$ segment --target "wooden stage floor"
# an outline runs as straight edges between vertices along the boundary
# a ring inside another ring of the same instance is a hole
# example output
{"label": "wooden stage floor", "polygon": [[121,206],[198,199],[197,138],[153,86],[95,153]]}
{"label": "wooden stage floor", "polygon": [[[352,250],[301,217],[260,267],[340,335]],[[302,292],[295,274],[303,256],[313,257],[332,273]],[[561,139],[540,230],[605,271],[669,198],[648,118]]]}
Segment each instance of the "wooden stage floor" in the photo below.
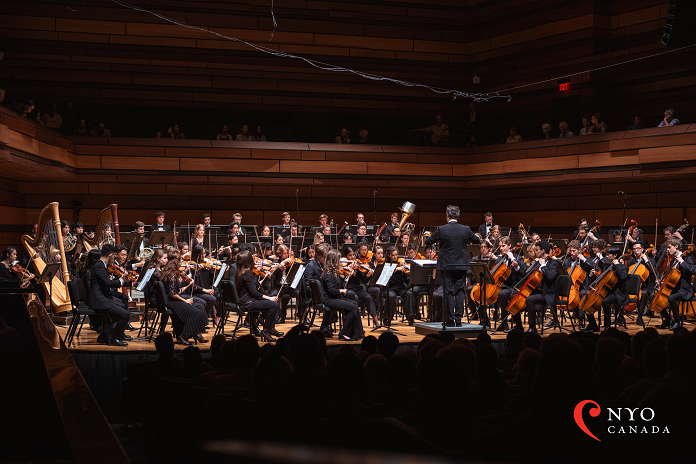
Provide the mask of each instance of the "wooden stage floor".
{"label": "wooden stage floor", "polygon": [[[79,337],[75,336],[72,344],[69,349],[75,352],[118,352],[123,353],[156,351],[154,343],[143,340],[130,341],[127,347],[109,346],[97,343],[97,334],[85,324]],[[398,337],[401,344],[417,344],[425,336],[415,333],[415,328],[400,320],[392,322],[392,328],[399,333]],[[366,336],[373,335],[377,337],[384,332],[384,328],[372,332],[373,326],[367,326],[367,318],[363,317],[362,321]],[[346,344],[353,344],[359,346],[361,342],[353,342],[343,341],[336,336],[327,340],[327,346],[336,346]],[[629,318],[627,329],[622,329],[633,335],[643,329]],[[297,323],[294,321],[286,324],[277,324],[276,329],[282,332],[287,332]],[[505,340],[506,336],[505,332],[495,333],[489,332],[494,342],[501,342]],[[661,323],[660,317],[649,320],[645,318],[646,326],[655,327]],[[205,337],[208,341],[212,339],[215,329],[211,324]],[[67,326],[56,326],[63,340],[67,331]],[[545,328],[543,337],[559,332],[558,329],[550,330]],[[234,322],[228,322],[226,329],[227,333],[231,333],[234,327]],[[202,350],[209,350],[210,343],[196,345]],[[239,335],[250,334],[249,329],[240,329]],[[125,332],[129,335],[136,338],[138,330]],[[671,334],[668,329],[658,329],[660,334]],[[686,329],[694,330],[694,324],[686,324]],[[186,347],[177,343],[176,349],[180,350]],[[139,329],[139,323],[134,321],[133,326]],[[565,327],[572,328],[567,320]],[[166,330],[171,331],[170,323]],[[260,341],[260,345],[266,343]],[[563,330],[566,334],[570,332]]]}

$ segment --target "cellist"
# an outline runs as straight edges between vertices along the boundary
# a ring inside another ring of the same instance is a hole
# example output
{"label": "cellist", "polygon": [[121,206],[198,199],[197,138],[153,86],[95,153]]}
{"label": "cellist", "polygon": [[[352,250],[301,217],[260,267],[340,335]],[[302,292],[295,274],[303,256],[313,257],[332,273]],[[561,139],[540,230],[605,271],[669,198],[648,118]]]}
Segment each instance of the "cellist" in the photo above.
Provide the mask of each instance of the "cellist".
{"label": "cellist", "polygon": [[[619,247],[609,246],[605,251],[605,256],[600,259],[597,263],[602,272],[613,265],[613,270],[618,280],[614,286],[607,293],[602,302],[602,309],[604,313],[604,330],[608,329],[611,325],[611,315],[612,305],[616,304],[621,307],[625,306],[628,302],[628,296],[626,286],[628,275],[628,267],[617,259],[620,257],[621,251]],[[585,329],[587,331],[599,331],[594,314],[588,314],[587,317],[589,323]],[[617,306],[616,313],[617,323],[624,323],[624,317]]]}
{"label": "cellist", "polygon": [[644,265],[649,270],[649,277],[641,285],[640,297],[637,309],[637,323],[643,325],[643,321],[642,316],[645,315],[649,317],[653,316],[652,312],[646,309],[647,304],[654,287],[656,279],[656,275],[655,272],[656,268],[654,260],[644,252],[642,241],[637,240],[632,243],[633,257],[626,262],[630,270],[632,266],[639,263]]}
{"label": "cellist", "polygon": [[539,269],[543,274],[543,279],[530,295],[525,299],[525,306],[528,314],[529,324],[529,328],[527,332],[537,333],[536,322],[537,314],[543,314],[544,307],[547,305],[553,308],[555,301],[555,281],[558,275],[558,270],[561,265],[560,260],[549,259],[549,254],[551,250],[551,244],[546,241],[540,241],[535,246],[536,260],[539,264]]}
{"label": "cellist", "polygon": [[[573,240],[567,245],[568,256],[563,262],[563,266],[566,270],[572,268],[573,264],[580,267],[587,274],[584,280],[580,286],[579,297],[581,299],[583,298],[589,289],[590,280],[588,276],[594,271],[596,272],[599,269],[593,260],[588,259],[581,253],[582,249],[582,243],[578,240]],[[580,329],[584,329],[584,314],[579,304],[577,308],[578,328]]]}
{"label": "cellist", "polygon": [[[672,237],[666,241],[666,254],[665,259],[670,258],[668,270],[675,267],[681,273],[679,281],[672,291],[668,298],[668,304],[671,311],[671,316],[666,307],[660,314],[664,318],[663,323],[658,328],[667,328],[674,330],[682,325],[679,314],[679,306],[682,301],[690,301],[693,299],[694,291],[692,284],[693,277],[696,273],[696,266],[690,256],[684,257],[682,250],[682,241],[678,238]],[[658,289],[667,272],[663,275],[659,275],[655,284]]]}
{"label": "cellist", "polygon": [[[515,256],[511,250],[511,240],[507,235],[500,238],[499,244],[501,256],[496,260],[496,264],[504,261],[511,271],[510,275],[502,287],[498,295],[498,303],[501,310],[501,317],[504,322],[498,328],[498,330],[508,331],[506,318],[508,314],[506,308],[513,292],[513,288],[527,272],[527,266],[524,262],[524,259],[519,255]],[[520,313],[513,316],[514,327],[524,332]]]}

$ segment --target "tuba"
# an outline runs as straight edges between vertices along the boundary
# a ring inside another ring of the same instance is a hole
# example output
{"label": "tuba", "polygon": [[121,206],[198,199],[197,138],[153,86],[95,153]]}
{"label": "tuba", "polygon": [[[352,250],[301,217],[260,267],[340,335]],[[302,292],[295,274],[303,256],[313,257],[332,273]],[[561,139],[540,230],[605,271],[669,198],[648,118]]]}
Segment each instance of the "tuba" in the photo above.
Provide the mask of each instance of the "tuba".
{"label": "tuba", "polygon": [[414,214],[416,209],[416,205],[407,201],[403,203],[402,207],[398,208],[402,212],[402,216],[399,222],[398,226],[403,232],[405,226],[407,230],[413,228],[414,228],[414,224],[406,222],[409,217]]}

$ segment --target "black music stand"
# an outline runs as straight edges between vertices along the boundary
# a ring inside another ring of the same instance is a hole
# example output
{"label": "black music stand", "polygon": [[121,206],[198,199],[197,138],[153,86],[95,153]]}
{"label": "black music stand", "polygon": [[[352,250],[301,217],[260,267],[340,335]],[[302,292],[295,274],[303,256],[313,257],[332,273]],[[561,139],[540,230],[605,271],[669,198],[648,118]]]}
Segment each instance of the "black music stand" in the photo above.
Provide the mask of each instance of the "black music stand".
{"label": "black music stand", "polygon": [[[37,280],[37,284],[49,283],[49,297],[48,302],[46,306],[48,307],[50,312],[53,312],[52,307],[52,282],[54,277],[60,273],[61,265],[60,263],[51,263],[47,264],[43,271]],[[67,282],[66,285],[67,288]]]}
{"label": "black music stand", "polygon": [[370,281],[367,286],[370,287],[378,287],[380,291],[378,303],[378,306],[382,321],[381,326],[376,326],[371,330],[373,332],[379,329],[383,329],[388,332],[391,332],[397,335],[406,336],[391,328],[391,318],[385,316],[385,312],[388,313],[388,305],[383,303],[385,300],[384,292],[387,287],[383,285],[380,285],[376,282],[379,280],[385,265],[384,263],[376,266]]}
{"label": "black music stand", "polygon": [[374,243],[375,238],[374,235],[369,234],[367,235],[360,236],[358,235],[354,235],[354,239],[357,245],[364,241],[370,246]]}
{"label": "black music stand", "polygon": [[442,277],[440,272],[435,269],[436,263],[424,265],[419,264],[417,260],[408,260],[412,263],[409,278],[411,285],[427,285],[428,289],[428,315],[431,320],[432,318],[432,307],[434,288],[436,284],[442,285]]}
{"label": "black music stand", "polygon": [[480,293],[481,297],[479,301],[479,318],[482,323],[481,310],[486,311],[486,317],[488,320],[488,313],[489,307],[486,303],[488,286],[494,286],[495,283],[489,270],[489,263],[471,263],[472,281],[479,284],[481,289]]}
{"label": "black music stand", "polygon": [[171,245],[176,247],[176,238],[178,234],[172,231],[153,231],[148,241],[149,246],[154,246],[159,244],[163,249],[165,245]]}

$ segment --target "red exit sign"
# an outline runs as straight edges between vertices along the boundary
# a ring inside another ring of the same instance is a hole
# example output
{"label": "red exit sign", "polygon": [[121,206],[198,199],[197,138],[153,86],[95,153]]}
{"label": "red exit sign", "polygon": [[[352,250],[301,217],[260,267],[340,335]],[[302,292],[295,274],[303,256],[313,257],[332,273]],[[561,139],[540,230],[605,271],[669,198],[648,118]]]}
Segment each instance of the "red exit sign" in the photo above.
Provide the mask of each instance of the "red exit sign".
{"label": "red exit sign", "polygon": [[559,84],[559,92],[567,91],[570,90],[570,82],[565,82],[567,83],[563,83]]}

